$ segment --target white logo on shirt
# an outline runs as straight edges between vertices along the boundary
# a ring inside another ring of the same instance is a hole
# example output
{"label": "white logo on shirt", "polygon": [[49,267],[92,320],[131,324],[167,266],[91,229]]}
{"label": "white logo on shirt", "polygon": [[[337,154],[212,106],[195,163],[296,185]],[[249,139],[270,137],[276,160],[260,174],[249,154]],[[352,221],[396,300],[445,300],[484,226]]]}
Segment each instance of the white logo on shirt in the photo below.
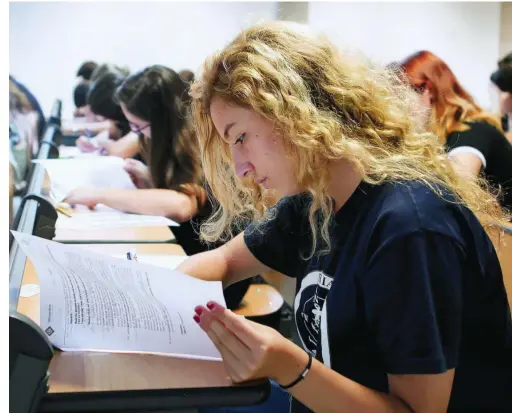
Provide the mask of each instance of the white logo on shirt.
{"label": "white logo on shirt", "polygon": [[295,299],[295,316],[300,338],[304,347],[315,356],[318,348],[318,341],[320,338],[323,345],[326,341],[323,336],[327,334],[326,325],[325,320],[322,320],[322,311],[325,315],[324,307],[327,294],[332,286],[333,278],[320,271],[314,271],[305,276],[301,283],[301,287]]}

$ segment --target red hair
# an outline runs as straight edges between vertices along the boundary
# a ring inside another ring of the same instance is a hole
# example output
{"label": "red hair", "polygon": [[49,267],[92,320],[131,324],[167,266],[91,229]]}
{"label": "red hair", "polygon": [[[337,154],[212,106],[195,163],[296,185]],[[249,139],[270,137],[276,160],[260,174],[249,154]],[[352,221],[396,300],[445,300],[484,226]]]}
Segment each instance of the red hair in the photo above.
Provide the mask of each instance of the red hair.
{"label": "red hair", "polygon": [[444,141],[451,132],[467,130],[469,127],[464,123],[481,120],[490,123],[501,131],[501,125],[498,119],[483,110],[474,99],[462,86],[446,63],[437,56],[428,51],[420,51],[409,56],[400,63],[406,81],[417,91],[421,94],[425,89],[430,92],[432,113],[431,120],[431,129]]}

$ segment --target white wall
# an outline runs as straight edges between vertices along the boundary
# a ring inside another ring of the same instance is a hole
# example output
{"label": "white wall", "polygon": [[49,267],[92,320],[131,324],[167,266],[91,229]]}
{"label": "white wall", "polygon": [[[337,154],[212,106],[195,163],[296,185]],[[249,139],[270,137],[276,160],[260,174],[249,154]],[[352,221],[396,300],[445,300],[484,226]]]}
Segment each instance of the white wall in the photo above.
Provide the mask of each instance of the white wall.
{"label": "white wall", "polygon": [[385,63],[401,59],[414,52],[423,49],[430,50],[446,61],[463,85],[483,106],[490,107],[492,98],[489,89],[489,76],[494,69],[499,56],[500,22],[500,3],[455,2],[451,3],[424,2],[410,3],[394,3],[310,2],[309,7],[309,24],[313,27],[325,32],[340,46],[344,48],[357,49],[372,58]]}
{"label": "white wall", "polygon": [[207,55],[222,47],[235,36],[242,27],[265,20],[275,19],[277,14],[276,2],[207,2],[203,3],[195,2],[42,2],[36,3],[9,3],[10,57],[9,72],[27,86],[39,100],[47,116],[55,99],[60,97],[63,101],[63,116],[70,118],[73,108],[72,92],[76,81],[75,74],[80,64],[86,60],[126,65],[133,71],[152,64],[164,64],[176,70],[187,68],[196,70]]}
{"label": "white wall", "polygon": [[507,54],[512,52],[512,2],[505,2],[501,4],[501,15],[500,38],[500,57],[503,57]]}
{"label": "white wall", "polygon": [[77,67],[86,59],[126,65],[133,71],[158,62],[179,70],[185,68],[197,69],[206,56],[230,41],[241,28],[258,21],[274,19],[278,16],[277,8],[282,7],[291,16],[299,15],[313,27],[326,32],[339,46],[355,48],[384,63],[401,58],[419,49],[427,49],[437,54],[448,63],[465,87],[486,107],[490,107],[489,78],[499,56],[500,32],[500,3],[439,3],[435,2],[415,3],[394,3],[310,2],[308,6],[293,3],[287,4],[272,2],[82,2],[10,3],[10,72],[29,87],[42,103],[44,112],[48,113],[55,98],[63,98],[64,116],[69,117],[73,108],[72,93]]}

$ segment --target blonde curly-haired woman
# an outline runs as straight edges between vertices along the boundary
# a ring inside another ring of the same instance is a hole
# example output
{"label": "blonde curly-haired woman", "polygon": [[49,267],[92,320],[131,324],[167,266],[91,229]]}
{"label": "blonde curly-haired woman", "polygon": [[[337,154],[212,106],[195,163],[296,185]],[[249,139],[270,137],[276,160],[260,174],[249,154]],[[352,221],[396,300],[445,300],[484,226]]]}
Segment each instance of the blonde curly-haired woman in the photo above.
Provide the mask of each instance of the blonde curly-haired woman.
{"label": "blonde curly-haired woman", "polygon": [[[297,279],[295,316],[303,346],[298,346],[271,329],[235,315],[213,301],[196,307],[194,318],[219,349],[229,375],[236,382],[265,377],[273,380],[273,394],[264,405],[226,411],[287,412],[289,391],[292,412],[459,412],[474,409],[506,409],[512,326],[502,274],[496,253],[483,227],[499,221],[502,213],[497,200],[472,180],[460,179],[435,135],[425,131],[416,113],[414,93],[387,71],[344,55],[327,39],[299,25],[279,22],[254,26],[241,33],[224,49],[207,60],[192,89],[192,105],[206,177],[220,208],[202,228],[203,237],[210,240],[229,235],[230,227],[252,216],[253,221],[244,232],[220,248],[194,256],[180,266],[181,271],[206,280],[221,280],[225,286],[271,268]],[[280,200],[266,211],[263,198],[270,189]],[[247,189],[241,178],[253,180],[260,190]]]}

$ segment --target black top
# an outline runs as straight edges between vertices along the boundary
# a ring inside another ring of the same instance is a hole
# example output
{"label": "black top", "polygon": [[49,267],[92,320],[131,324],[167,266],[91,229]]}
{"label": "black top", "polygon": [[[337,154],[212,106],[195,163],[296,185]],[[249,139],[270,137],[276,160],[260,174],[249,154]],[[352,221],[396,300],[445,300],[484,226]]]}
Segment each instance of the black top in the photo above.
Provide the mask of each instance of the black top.
{"label": "black top", "polygon": [[[285,198],[273,207],[277,217],[264,223],[261,231],[255,231],[252,224],[245,232],[245,241],[252,255],[268,266],[298,280],[294,309],[299,334],[304,347],[321,362],[342,375],[377,391],[388,392],[387,374],[437,374],[456,368],[449,412],[466,412],[468,407],[489,411],[493,407],[505,412],[505,399],[510,395],[512,379],[511,361],[512,341],[512,322],[501,270],[495,250],[488,236],[472,212],[453,202],[453,196],[444,190],[444,200],[421,183],[409,182],[401,184],[386,183],[376,186],[362,183],[336,215],[330,231],[332,246],[329,254],[306,261],[302,259],[310,248],[310,233],[306,210],[309,200],[305,195]],[[292,412],[309,412],[298,401],[294,400]]]}
{"label": "black top", "polygon": [[470,129],[462,132],[453,132],[447,136],[446,147],[449,154],[454,154],[464,152],[471,152],[480,158],[482,162],[483,175],[489,182],[493,186],[497,188],[500,184],[503,194],[499,200],[502,206],[512,210],[512,146],[503,134],[493,126],[486,122],[469,123]]}
{"label": "black top", "polygon": [[[213,211],[213,206],[207,196],[207,201],[196,215],[188,221],[182,222],[179,227],[170,227],[175,237],[177,242],[183,249],[187,255],[192,255],[220,247],[223,243],[219,243],[208,244],[201,240],[199,233],[202,223],[206,221]],[[232,310],[237,308],[243,298],[251,283],[251,279],[247,279],[227,287],[224,291],[224,297],[228,308]],[[202,203],[198,197],[197,201],[199,206]]]}

